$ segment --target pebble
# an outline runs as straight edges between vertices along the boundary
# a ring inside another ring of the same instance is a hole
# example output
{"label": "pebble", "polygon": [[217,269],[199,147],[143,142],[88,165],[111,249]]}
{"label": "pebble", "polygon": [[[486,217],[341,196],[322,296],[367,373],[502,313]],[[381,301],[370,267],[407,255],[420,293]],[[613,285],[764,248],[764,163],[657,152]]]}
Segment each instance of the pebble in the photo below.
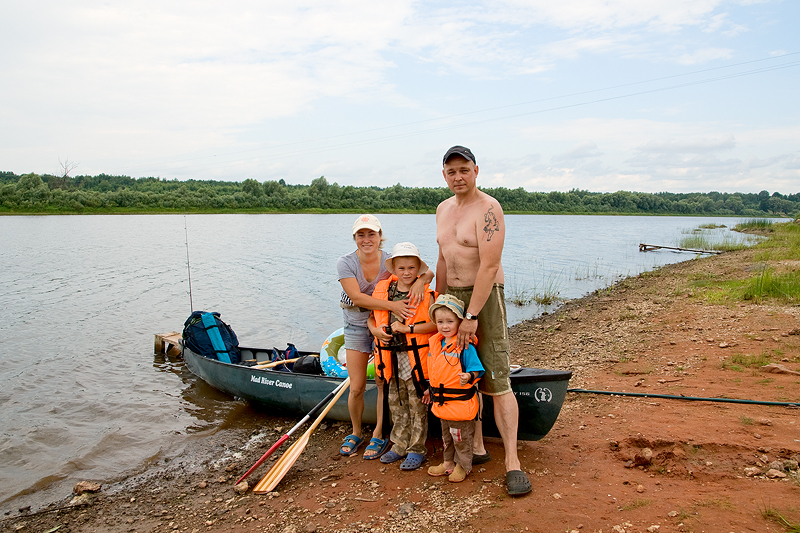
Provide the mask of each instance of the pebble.
{"label": "pebble", "polygon": [[415,509],[415,505],[411,502],[407,502],[399,506],[398,511],[398,515],[401,517],[407,517],[411,515]]}
{"label": "pebble", "polygon": [[79,481],[73,488],[73,493],[79,495],[85,493],[95,493],[100,492],[101,488],[101,484],[95,482],[87,481]]}
{"label": "pebble", "polygon": [[771,470],[775,470],[783,472],[784,470],[784,465],[783,461],[779,461],[777,460],[772,462],[768,465]]}
{"label": "pebble", "polygon": [[652,463],[653,455],[653,451],[649,448],[643,448],[639,453],[638,451],[634,457],[633,461],[636,466],[646,466]]}
{"label": "pebble", "polygon": [[72,498],[68,504],[72,506],[85,505],[91,502],[90,493],[82,493]]}

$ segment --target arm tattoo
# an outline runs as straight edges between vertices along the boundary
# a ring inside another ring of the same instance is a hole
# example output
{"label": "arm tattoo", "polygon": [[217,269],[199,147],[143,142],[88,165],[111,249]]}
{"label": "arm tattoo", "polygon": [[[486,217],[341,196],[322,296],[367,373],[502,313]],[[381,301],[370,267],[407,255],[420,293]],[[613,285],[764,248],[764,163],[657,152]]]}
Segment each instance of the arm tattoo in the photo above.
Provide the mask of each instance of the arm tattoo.
{"label": "arm tattoo", "polygon": [[486,224],[483,229],[487,236],[487,242],[491,240],[494,232],[499,231],[499,224],[495,215],[492,211],[494,206],[491,206],[484,216]]}

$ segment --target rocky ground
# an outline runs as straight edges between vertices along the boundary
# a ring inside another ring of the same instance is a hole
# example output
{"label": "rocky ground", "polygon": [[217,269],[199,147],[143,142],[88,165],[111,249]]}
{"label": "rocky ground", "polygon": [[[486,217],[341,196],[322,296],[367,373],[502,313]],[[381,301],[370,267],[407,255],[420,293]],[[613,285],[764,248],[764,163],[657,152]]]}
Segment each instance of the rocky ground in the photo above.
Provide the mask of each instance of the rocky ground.
{"label": "rocky ground", "polygon": [[[295,421],[287,419],[268,431],[252,427],[228,429],[195,441],[180,458],[135,478],[33,512],[11,512],[0,521],[0,531],[218,532],[358,532],[362,531],[491,532],[746,532],[789,531],[785,524],[800,524],[800,411],[795,407],[569,392],[556,427],[541,441],[519,443],[519,453],[535,489],[527,497],[511,498],[505,493],[502,442],[489,438],[487,448],[495,459],[479,467],[460,485],[427,476],[425,468],[410,473],[358,457],[338,458],[337,449],[348,428],[340,423],[322,425],[276,492],[266,495],[235,492],[234,481]],[[565,304],[558,312],[512,327],[512,360],[521,365],[573,370],[572,389],[800,403],[800,307],[740,301],[729,304],[712,297],[709,282],[746,277],[755,263],[752,249],[689,261],[623,281],[610,288]],[[431,441],[428,448],[438,464],[442,445]],[[249,480],[254,483],[266,470],[266,465]]]}

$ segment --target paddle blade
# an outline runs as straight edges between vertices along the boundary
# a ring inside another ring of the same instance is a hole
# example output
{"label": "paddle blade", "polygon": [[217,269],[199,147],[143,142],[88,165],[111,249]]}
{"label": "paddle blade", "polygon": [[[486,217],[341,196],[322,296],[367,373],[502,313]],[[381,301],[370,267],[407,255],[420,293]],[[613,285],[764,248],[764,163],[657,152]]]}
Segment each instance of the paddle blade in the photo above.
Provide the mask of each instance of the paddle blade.
{"label": "paddle blade", "polygon": [[310,434],[307,432],[296,441],[275,463],[272,467],[253,489],[253,493],[260,494],[271,492],[280,482],[292,467],[304,450],[309,441]]}
{"label": "paddle blade", "polygon": [[259,466],[281,446],[289,437],[289,433],[282,436],[251,468],[236,482],[236,486],[240,483],[245,479]]}

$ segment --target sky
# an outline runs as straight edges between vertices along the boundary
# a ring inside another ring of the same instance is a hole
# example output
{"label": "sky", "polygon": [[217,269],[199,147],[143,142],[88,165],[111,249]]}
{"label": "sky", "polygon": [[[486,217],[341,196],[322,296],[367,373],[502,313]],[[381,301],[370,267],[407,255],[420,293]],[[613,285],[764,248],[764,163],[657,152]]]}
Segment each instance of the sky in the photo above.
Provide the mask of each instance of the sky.
{"label": "sky", "polygon": [[547,192],[580,189],[596,192],[800,192],[800,0],[510,0],[465,2],[344,0],[175,1],[7,0],[0,7],[0,171],[60,174],[68,166],[71,176],[105,174],[184,180],[284,180],[291,184],[307,184],[321,176],[342,186],[444,186],[441,157],[452,144],[468,145],[477,156],[479,185]]}

